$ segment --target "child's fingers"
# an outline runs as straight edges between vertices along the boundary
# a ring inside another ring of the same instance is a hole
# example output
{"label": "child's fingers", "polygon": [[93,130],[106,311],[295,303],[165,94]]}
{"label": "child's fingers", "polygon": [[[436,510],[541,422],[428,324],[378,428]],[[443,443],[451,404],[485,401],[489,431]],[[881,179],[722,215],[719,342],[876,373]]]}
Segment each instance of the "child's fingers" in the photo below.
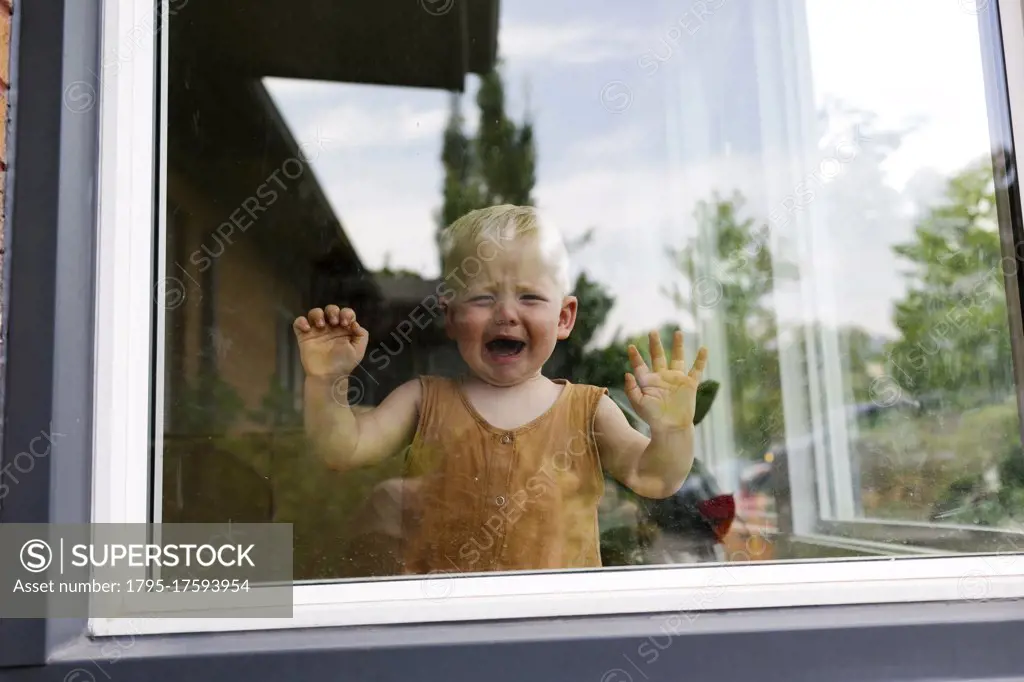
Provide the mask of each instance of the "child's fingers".
{"label": "child's fingers", "polygon": [[674,333],[673,340],[672,356],[670,363],[670,369],[681,371],[685,371],[685,355],[684,350],[683,335],[682,331],[678,330]]}
{"label": "child's fingers", "polygon": [[319,308],[314,308],[308,312],[307,317],[310,323],[313,327],[321,329],[326,326],[324,309]]}
{"label": "child's fingers", "polygon": [[692,369],[690,370],[689,375],[692,378],[699,381],[705,368],[707,359],[708,352],[706,348],[702,346],[698,351],[697,356]]}
{"label": "child's fingers", "polygon": [[634,404],[638,404],[643,396],[642,391],[640,388],[634,375],[626,372],[624,380],[624,389],[627,396]]}
{"label": "child's fingers", "polygon": [[649,370],[641,355],[635,345],[630,344],[628,348],[628,354],[630,362],[636,376],[641,377],[647,374]]}
{"label": "child's fingers", "polygon": [[653,371],[660,372],[667,369],[667,363],[663,346],[661,342],[660,335],[657,331],[652,330],[649,334],[649,344]]}
{"label": "child's fingers", "polygon": [[357,340],[370,334],[355,321],[355,313],[349,308],[342,309],[332,304],[323,309],[317,308],[311,309],[306,316],[299,316],[293,322],[293,329],[297,335],[303,335],[315,331],[320,332],[327,331],[328,327],[333,328],[328,336],[335,337],[347,336]]}

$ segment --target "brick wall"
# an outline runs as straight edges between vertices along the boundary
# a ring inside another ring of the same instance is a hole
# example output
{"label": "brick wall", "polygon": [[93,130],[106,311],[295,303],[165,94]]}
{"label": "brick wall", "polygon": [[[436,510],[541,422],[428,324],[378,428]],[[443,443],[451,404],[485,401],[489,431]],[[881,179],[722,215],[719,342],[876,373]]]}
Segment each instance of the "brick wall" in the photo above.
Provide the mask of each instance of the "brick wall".
{"label": "brick wall", "polygon": [[[0,0],[0,111],[3,115],[3,125],[0,125],[0,227],[4,225],[5,213],[3,209],[6,190],[6,179],[7,161],[6,146],[8,111],[8,97],[10,85],[10,44],[13,7],[13,0]],[[0,229],[0,254],[4,249],[4,230]],[[2,315],[2,301],[4,297],[0,296],[0,315]],[[0,280],[0,292],[2,292],[2,280]]]}
{"label": "brick wall", "polygon": [[13,6],[14,0],[0,0],[0,117],[0,192],[0,411],[3,406],[3,385],[5,378],[6,347],[5,304],[7,297],[5,283],[7,274],[5,270],[6,264],[5,250],[6,212],[7,151],[6,147],[8,120],[9,92],[11,80],[10,73],[10,59]]}

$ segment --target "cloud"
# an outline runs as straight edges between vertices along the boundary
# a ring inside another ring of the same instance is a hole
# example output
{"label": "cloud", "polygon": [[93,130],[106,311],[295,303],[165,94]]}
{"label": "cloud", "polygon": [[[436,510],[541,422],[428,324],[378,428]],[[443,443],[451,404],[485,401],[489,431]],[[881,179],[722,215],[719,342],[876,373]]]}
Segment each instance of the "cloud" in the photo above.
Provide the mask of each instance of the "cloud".
{"label": "cloud", "polygon": [[500,51],[503,57],[518,65],[529,61],[550,64],[594,64],[634,57],[640,53],[643,47],[643,35],[636,31],[617,25],[535,23],[514,22],[502,27]]}
{"label": "cloud", "polygon": [[282,103],[293,106],[296,101],[312,101],[317,102],[328,96],[337,89],[337,83],[305,79],[293,78],[263,77],[262,83],[280,107]]}
{"label": "cloud", "polygon": [[330,148],[405,147],[418,143],[436,145],[443,132],[448,116],[447,109],[440,107],[414,107],[410,104],[387,107],[372,108],[355,104],[344,104],[330,109],[316,116],[306,129],[313,132],[320,130],[323,136],[330,140]]}
{"label": "cloud", "polygon": [[586,167],[595,162],[612,162],[637,155],[637,151],[650,145],[650,131],[639,123],[614,129],[608,132],[573,141],[566,153],[568,162]]}
{"label": "cloud", "polygon": [[389,257],[391,267],[418,271],[426,277],[437,276],[439,268],[434,238],[435,225],[432,213],[441,205],[441,168],[436,155],[416,154],[406,150],[387,153],[334,153],[332,148],[313,163],[325,193],[364,266],[373,269],[380,269]]}

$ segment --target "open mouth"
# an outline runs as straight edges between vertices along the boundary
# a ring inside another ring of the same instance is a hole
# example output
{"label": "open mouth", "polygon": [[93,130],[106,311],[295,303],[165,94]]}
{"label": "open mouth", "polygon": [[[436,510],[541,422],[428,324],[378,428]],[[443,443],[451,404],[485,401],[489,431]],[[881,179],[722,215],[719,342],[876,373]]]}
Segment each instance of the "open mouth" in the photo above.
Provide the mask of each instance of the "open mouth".
{"label": "open mouth", "polygon": [[522,353],[526,346],[525,342],[513,339],[499,338],[486,343],[485,346],[489,353],[497,357],[514,357]]}

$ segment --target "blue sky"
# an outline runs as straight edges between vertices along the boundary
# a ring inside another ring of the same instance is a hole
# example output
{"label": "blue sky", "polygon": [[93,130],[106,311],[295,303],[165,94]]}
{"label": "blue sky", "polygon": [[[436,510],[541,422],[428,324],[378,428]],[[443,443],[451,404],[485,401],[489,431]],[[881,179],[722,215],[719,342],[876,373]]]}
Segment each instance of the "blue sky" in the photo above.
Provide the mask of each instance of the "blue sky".
{"label": "blue sky", "polygon": [[[936,174],[945,176],[989,151],[977,19],[968,0],[806,0],[806,26],[784,12],[798,6],[796,0],[704,0],[704,17],[696,17],[699,2],[593,0],[582,14],[578,3],[531,0],[502,0],[500,38],[511,115],[519,118],[529,105],[535,123],[538,153],[536,197],[540,208],[570,238],[596,226],[596,241],[577,255],[575,266],[608,285],[618,299],[604,338],[620,327],[632,333],[673,320],[690,327],[690,316],[674,309],[658,288],[678,280],[663,253],[666,244],[677,246],[696,233],[689,216],[697,199],[739,188],[751,199],[752,216],[767,219],[777,169],[792,161],[793,150],[773,148],[765,123],[780,110],[772,102],[794,79],[773,69],[773,62],[803,65],[811,80],[800,96],[812,108],[833,97],[878,114],[883,125],[920,125],[883,167],[888,185],[903,193],[908,211],[914,198],[934,192]],[[433,216],[440,203],[440,142],[447,115],[446,92],[268,79],[267,86],[299,141],[315,140],[317,128],[328,140],[312,166],[364,263],[375,269],[386,261],[435,277],[438,271]],[[858,225],[818,222],[814,264],[827,263],[833,299],[825,304],[836,321],[864,326],[879,334],[891,333],[891,302],[902,294],[901,265],[891,257],[891,244],[908,239],[913,225],[907,213]],[[847,216],[865,207],[846,205],[850,195],[831,196],[826,186],[814,202],[829,215]],[[471,79],[463,113],[473,123],[476,80]],[[666,58],[652,68],[651,54]]]}

